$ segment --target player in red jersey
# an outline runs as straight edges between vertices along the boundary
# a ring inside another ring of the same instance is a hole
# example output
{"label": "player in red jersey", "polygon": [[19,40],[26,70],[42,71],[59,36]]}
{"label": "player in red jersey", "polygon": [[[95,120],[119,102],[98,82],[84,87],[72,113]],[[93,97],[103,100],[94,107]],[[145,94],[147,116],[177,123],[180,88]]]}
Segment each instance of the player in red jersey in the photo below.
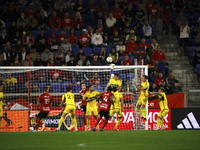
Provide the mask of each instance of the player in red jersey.
{"label": "player in red jersey", "polygon": [[[86,126],[86,115],[85,117],[86,111],[86,107],[87,101],[83,101],[82,99],[81,109],[83,118],[83,123],[85,128]],[[88,91],[86,87],[86,85],[87,84],[83,83],[80,85],[82,90],[79,92],[82,97],[83,100],[83,95]]]}
{"label": "player in red jersey", "polygon": [[94,129],[93,127],[93,131],[96,131],[96,128],[103,116],[104,116],[105,120],[103,125],[101,129],[100,130],[100,131],[104,131],[104,129],[107,124],[110,117],[109,114],[109,112],[111,104],[113,105],[113,98],[114,96],[111,91],[112,91],[112,88],[110,86],[107,88],[107,92],[104,92],[100,95],[98,99],[101,99],[102,102],[100,104],[100,111],[99,115],[100,115],[97,120]]}
{"label": "player in red jersey", "polygon": [[43,119],[45,119],[47,117],[50,110],[51,105],[52,101],[52,97],[49,93],[48,95],[49,89],[49,87],[45,87],[44,89],[44,93],[39,96],[38,101],[36,106],[36,110],[37,109],[39,110],[37,114],[36,115],[36,130],[38,130],[39,126],[42,125],[42,129],[44,132],[45,124],[42,123],[44,122]]}

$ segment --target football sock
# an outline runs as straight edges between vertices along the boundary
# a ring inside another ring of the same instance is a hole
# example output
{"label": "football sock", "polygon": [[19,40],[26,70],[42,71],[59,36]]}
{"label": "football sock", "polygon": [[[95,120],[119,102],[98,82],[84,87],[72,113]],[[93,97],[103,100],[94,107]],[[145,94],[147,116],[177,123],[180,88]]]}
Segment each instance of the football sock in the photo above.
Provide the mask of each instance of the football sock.
{"label": "football sock", "polygon": [[90,128],[90,119],[87,118],[87,127]]}
{"label": "football sock", "polygon": [[43,122],[41,120],[37,119],[36,120],[36,130],[38,130],[39,126],[43,124]]}
{"label": "football sock", "polygon": [[62,115],[59,121],[58,127],[61,127],[64,120],[64,117]]}
{"label": "football sock", "polygon": [[95,124],[95,126],[96,128],[99,123],[101,119],[102,118],[98,117]]}
{"label": "football sock", "polygon": [[142,108],[143,114],[142,112],[142,117],[145,118],[146,118],[146,108]]}
{"label": "football sock", "polygon": [[121,118],[117,120],[115,127],[117,128],[119,125],[121,121]]}
{"label": "football sock", "polygon": [[157,118],[157,128],[160,128],[161,120],[160,118]]}
{"label": "football sock", "polygon": [[76,127],[77,127],[77,121],[75,116],[73,119],[73,126]]}
{"label": "football sock", "polygon": [[161,118],[161,127],[164,128],[165,127],[164,122],[163,118],[162,120]]}
{"label": "football sock", "polygon": [[109,120],[104,120],[102,128],[103,130],[106,125],[107,125],[108,121]]}

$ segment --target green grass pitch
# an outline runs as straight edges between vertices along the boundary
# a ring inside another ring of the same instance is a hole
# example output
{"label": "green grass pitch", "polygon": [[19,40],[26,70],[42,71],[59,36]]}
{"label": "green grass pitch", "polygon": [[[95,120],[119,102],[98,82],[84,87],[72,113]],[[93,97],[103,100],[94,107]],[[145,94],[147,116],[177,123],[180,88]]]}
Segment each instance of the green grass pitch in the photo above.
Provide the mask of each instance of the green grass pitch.
{"label": "green grass pitch", "polygon": [[102,132],[98,131],[95,132],[91,131],[88,132],[82,131],[75,132],[71,131],[49,132],[0,132],[0,150],[200,150],[200,130],[175,130],[157,131],[131,130],[129,131],[106,131]]}

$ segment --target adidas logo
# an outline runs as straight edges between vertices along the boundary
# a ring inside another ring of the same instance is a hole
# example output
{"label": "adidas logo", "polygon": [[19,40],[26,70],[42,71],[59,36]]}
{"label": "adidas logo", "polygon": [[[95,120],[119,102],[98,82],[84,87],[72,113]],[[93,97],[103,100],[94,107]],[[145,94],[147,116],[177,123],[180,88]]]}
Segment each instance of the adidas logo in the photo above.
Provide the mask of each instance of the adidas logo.
{"label": "adidas logo", "polygon": [[193,113],[191,111],[188,115],[187,113],[187,117],[181,121],[183,122],[181,123],[178,125],[177,124],[177,129],[200,129],[200,127]]}

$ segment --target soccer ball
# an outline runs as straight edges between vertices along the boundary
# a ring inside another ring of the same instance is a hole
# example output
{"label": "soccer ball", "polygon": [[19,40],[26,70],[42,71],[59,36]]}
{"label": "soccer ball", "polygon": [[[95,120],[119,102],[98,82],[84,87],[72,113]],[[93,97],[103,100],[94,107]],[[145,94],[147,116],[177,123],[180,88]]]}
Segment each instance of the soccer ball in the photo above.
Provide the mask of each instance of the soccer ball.
{"label": "soccer ball", "polygon": [[113,61],[112,57],[107,57],[107,59],[106,59],[108,63],[111,63]]}

